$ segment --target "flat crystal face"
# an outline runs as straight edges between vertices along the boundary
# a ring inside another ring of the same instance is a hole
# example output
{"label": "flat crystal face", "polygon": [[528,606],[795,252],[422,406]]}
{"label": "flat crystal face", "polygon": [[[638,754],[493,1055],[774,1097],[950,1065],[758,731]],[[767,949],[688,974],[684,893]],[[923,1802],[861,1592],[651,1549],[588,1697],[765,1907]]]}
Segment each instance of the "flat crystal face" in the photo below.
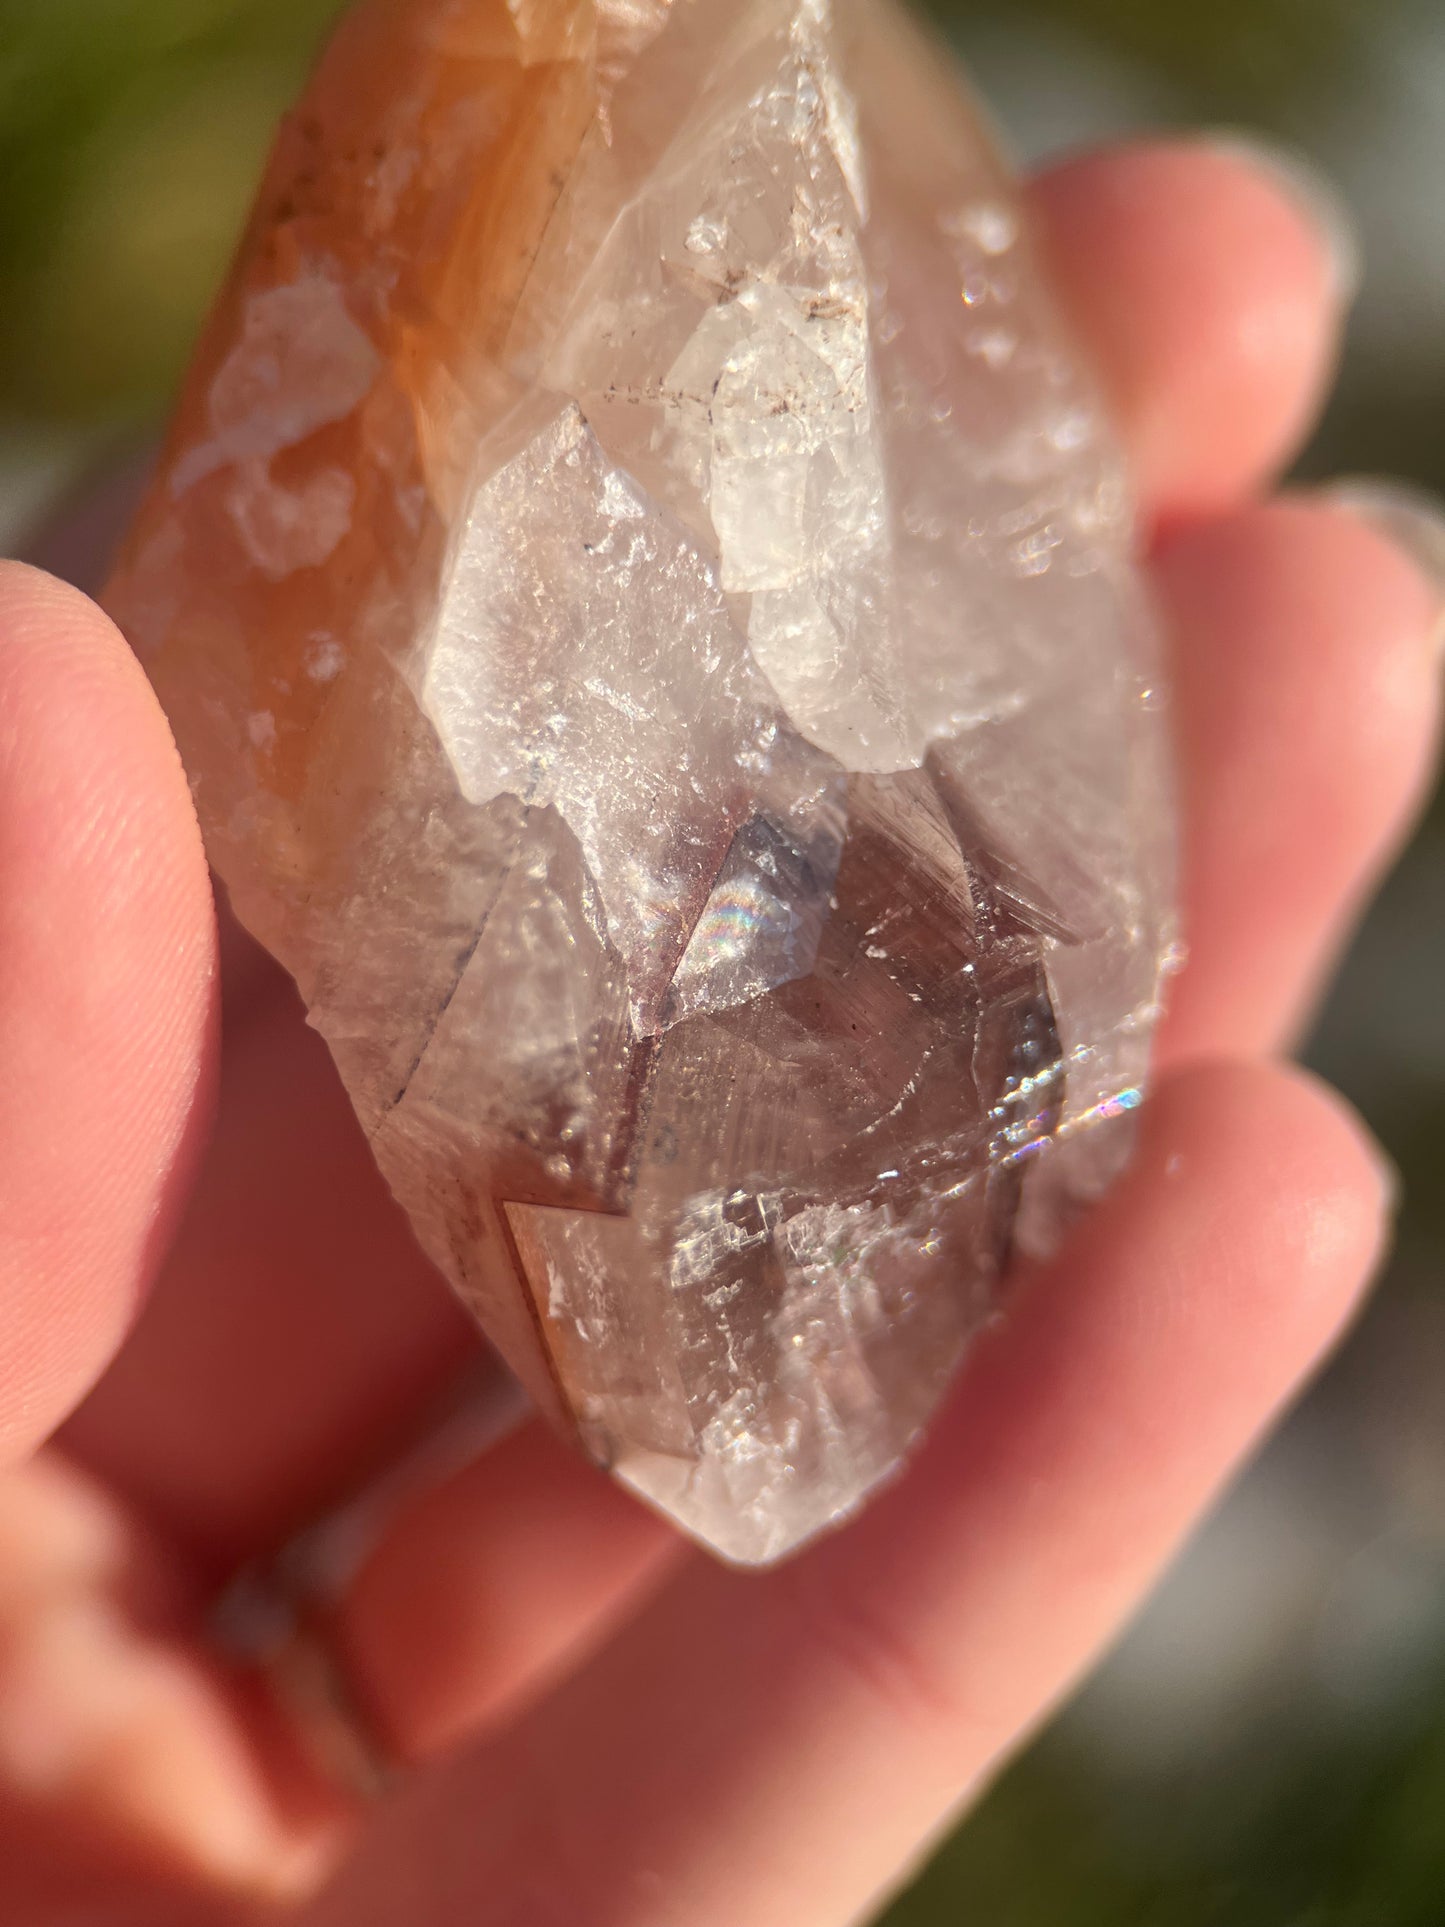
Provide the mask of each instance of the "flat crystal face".
{"label": "flat crystal face", "polygon": [[1169,935],[1171,812],[1156,645],[1131,566],[1128,499],[1093,390],[1055,316],[1012,186],[937,52],[874,0],[371,0],[350,14],[279,142],[246,246],[201,350],[158,478],[109,593],[173,720],[216,864],[241,915],[296,975],[389,1180],[423,1240],[542,1406],[633,1489],[729,1560],[771,1562],[850,1512],[901,1465],[997,1295],[1010,1243],[1048,1244],[1071,1203],[1104,1183],[1122,1154],[1114,1119],[1137,1103]]}

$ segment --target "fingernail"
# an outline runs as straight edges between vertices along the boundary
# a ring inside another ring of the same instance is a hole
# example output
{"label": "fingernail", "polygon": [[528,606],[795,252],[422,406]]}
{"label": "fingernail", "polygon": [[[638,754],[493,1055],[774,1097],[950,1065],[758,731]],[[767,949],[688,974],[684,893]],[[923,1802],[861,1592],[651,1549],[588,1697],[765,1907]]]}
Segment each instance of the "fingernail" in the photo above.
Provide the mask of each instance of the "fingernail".
{"label": "fingernail", "polygon": [[1333,286],[1340,304],[1348,308],[1358,293],[1364,268],[1357,219],[1341,192],[1310,158],[1295,149],[1249,131],[1227,129],[1211,137],[1214,147],[1235,155],[1268,176],[1322,234],[1329,254]]}
{"label": "fingernail", "polygon": [[1432,649],[1437,658],[1445,654],[1445,503],[1428,491],[1395,479],[1353,475],[1339,480],[1323,491],[1326,496],[1384,534],[1415,563],[1437,594],[1440,612],[1432,636]]}

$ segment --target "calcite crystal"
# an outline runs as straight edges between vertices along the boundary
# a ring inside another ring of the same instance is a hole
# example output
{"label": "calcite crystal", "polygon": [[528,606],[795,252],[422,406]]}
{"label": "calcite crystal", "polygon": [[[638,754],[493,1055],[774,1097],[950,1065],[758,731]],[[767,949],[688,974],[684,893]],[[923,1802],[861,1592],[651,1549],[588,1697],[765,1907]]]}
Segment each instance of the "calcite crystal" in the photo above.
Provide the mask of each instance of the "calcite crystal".
{"label": "calcite crystal", "polygon": [[241,916],[296,976],[388,1179],[422,1239],[541,1406],[638,1493],[731,1561],[770,1562],[849,1512],[901,1463],[991,1307],[1012,1240],[1046,1241],[1067,1203],[1100,1187],[1120,1157],[1110,1119],[1137,1103],[1168,938],[1170,816],[1156,650],[1131,567],[1128,499],[1093,390],[1053,310],[1010,182],[938,54],[898,15],[867,0],[369,0],[347,17],[280,145],[109,597],[172,717],[216,865]]}

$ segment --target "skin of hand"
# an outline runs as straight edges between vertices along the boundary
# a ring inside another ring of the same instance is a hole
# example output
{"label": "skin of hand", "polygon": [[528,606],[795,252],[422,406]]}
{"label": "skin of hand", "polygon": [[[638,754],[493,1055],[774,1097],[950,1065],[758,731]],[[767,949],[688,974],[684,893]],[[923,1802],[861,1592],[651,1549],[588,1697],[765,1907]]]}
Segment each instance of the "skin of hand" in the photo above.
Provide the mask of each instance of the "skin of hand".
{"label": "skin of hand", "polygon": [[1286,177],[1234,147],[1189,141],[1122,146],[1063,163],[1029,190],[1062,294],[1098,363],[1139,482],[1154,589],[1173,644],[1189,962],[1174,991],[1136,1165],[1052,1264],[1022,1274],[913,1468],[854,1525],[766,1577],[728,1573],[687,1547],[533,1423],[402,1509],[360,1572],[331,1633],[372,1722],[409,1770],[379,1806],[353,1806],[319,1775],[275,1701],[206,1643],[205,1610],[219,1583],[323,1506],[478,1345],[386,1198],[326,1058],[277,970],[216,916],[187,788],[163,718],[123,641],[83,595],[16,563],[0,568],[0,1438],[0,1922],[206,1927],[449,1927],[482,1919],[519,1927],[839,1927],[864,1917],[1112,1639],[1219,1487],[1334,1343],[1378,1261],[1393,1200],[1385,1164],[1341,1099],[1279,1060],[1429,783],[1438,708],[1440,588],[1380,532],[1328,497],[1268,492],[1320,404],[1350,289],[1342,256]]}

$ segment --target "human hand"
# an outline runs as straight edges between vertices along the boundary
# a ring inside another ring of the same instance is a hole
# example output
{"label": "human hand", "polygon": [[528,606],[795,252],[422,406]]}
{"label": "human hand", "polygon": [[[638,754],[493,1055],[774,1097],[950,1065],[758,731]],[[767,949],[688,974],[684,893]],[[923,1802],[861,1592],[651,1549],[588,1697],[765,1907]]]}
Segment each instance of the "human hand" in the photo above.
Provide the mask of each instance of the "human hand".
{"label": "human hand", "polygon": [[[1028,1733],[1125,1619],[1205,1504],[1338,1333],[1377,1257],[1390,1197],[1378,1158],[1337,1097],[1271,1059],[1296,1030],[1360,901],[1404,831],[1428,775],[1437,708],[1440,587],[1374,528],[1328,498],[1258,499],[1309,423],[1332,359],[1344,296],[1339,259],[1292,192],[1240,152],[1186,144],[1125,148],[1064,165],[1033,189],[1060,283],[1109,385],[1155,536],[1151,569],[1172,636],[1187,824],[1184,906],[1192,959],[1176,987],[1136,1166],[1053,1264],[1022,1277],[913,1468],[861,1521],[769,1576],[731,1574],[693,1552],[532,1422],[397,1511],[325,1628],[342,1676],[400,1774],[389,1799],[363,1809],[319,1772],[289,1708],[206,1638],[215,1590],[342,1490],[418,1403],[474,1355],[471,1330],[415,1252],[286,981],[235,934],[223,938],[224,1048],[214,1033],[214,920],[195,824],[164,722],[124,645],[91,603],[30,570],[0,568],[0,1286],[7,1310],[0,1411],[0,1920],[22,1922],[253,1924],[278,1914],[309,1927],[567,1922],[567,1927],[842,1927],[896,1880],[934,1830]],[[153,1301],[116,1365],[88,1398],[158,1273]],[[216,1084],[217,1136],[199,1161]]]}

